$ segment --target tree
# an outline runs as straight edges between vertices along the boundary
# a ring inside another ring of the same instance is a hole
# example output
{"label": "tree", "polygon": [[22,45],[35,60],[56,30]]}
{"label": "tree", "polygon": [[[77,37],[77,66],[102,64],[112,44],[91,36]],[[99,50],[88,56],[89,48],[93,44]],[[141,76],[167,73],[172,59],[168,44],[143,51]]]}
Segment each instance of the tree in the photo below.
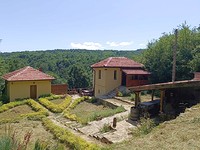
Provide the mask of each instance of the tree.
{"label": "tree", "polygon": [[85,88],[89,86],[89,79],[84,70],[78,66],[72,65],[74,66],[71,66],[69,73],[69,78],[68,82],[69,88]]}
{"label": "tree", "polygon": [[[158,40],[155,40],[148,44],[148,46],[147,50],[143,53],[141,58],[140,59],[147,69],[148,70],[152,73],[151,78],[152,82],[155,83],[163,82],[167,82],[171,81],[172,71],[173,52],[174,40],[175,37],[173,33],[169,33],[169,34],[164,33]],[[186,23],[179,26],[178,33],[178,40],[177,57],[176,76],[176,80],[182,80],[191,79],[193,75],[191,74],[195,71],[199,71],[199,65],[200,56],[198,47],[200,44],[200,34],[199,29],[195,28],[191,29]]]}

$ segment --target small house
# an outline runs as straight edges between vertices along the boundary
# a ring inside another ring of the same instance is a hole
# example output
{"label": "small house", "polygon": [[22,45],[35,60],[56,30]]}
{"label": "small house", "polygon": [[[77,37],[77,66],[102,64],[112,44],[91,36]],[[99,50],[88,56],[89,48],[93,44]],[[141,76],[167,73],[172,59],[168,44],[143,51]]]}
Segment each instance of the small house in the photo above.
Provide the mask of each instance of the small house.
{"label": "small house", "polygon": [[134,61],[125,57],[110,57],[106,59],[92,65],[93,71],[93,82],[94,94],[97,98],[97,96],[101,96],[108,93],[113,90],[120,86],[130,87],[135,86],[148,84],[148,80],[150,73],[144,70],[144,65],[140,63]]}
{"label": "small house", "polygon": [[20,69],[6,74],[1,78],[5,79],[5,91],[10,101],[13,101],[17,99],[29,98],[36,99],[40,96],[43,95],[50,94],[51,92],[51,81],[55,78],[51,76],[42,72],[42,71],[35,69],[29,66],[27,66],[25,67]]}

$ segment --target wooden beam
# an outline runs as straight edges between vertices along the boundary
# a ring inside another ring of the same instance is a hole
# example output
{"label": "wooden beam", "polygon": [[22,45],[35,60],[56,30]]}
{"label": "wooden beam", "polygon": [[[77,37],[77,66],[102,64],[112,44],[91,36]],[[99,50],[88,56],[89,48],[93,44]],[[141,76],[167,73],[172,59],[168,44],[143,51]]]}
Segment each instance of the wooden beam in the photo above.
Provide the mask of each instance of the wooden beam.
{"label": "wooden beam", "polygon": [[152,102],[154,99],[155,90],[152,90],[151,99]]}
{"label": "wooden beam", "polygon": [[128,89],[132,92],[138,91],[153,90],[157,90],[155,89],[160,90],[164,89],[177,88],[192,87],[200,87],[200,80],[187,80],[183,81],[169,82],[166,83],[152,84],[140,86],[129,87]]}
{"label": "wooden beam", "polygon": [[140,103],[140,91],[134,92],[135,94],[135,107],[137,107]]}
{"label": "wooden beam", "polygon": [[163,113],[163,107],[165,96],[165,90],[161,90],[160,93],[160,113]]}

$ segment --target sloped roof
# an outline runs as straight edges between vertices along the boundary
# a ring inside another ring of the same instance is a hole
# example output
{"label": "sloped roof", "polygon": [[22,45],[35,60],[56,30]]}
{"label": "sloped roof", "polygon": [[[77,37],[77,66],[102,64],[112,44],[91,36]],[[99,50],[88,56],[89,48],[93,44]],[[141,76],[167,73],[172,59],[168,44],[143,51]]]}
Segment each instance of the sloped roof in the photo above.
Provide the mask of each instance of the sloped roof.
{"label": "sloped roof", "polygon": [[38,70],[33,68],[29,66],[27,66],[25,67],[20,69],[6,74],[3,76],[1,77],[4,79],[8,81],[23,81],[38,80],[51,80],[55,79],[55,78]]}
{"label": "sloped roof", "polygon": [[91,66],[92,68],[107,67],[112,67],[127,68],[140,68],[144,66],[143,64],[136,62],[128,58],[124,57],[110,57],[108,58],[103,60],[97,63],[96,63]]}
{"label": "sloped roof", "polygon": [[142,70],[136,69],[138,70],[133,69],[129,70],[131,69],[124,69],[122,70],[125,74],[130,75],[134,75],[132,74],[141,75],[150,75],[151,73],[141,69]]}

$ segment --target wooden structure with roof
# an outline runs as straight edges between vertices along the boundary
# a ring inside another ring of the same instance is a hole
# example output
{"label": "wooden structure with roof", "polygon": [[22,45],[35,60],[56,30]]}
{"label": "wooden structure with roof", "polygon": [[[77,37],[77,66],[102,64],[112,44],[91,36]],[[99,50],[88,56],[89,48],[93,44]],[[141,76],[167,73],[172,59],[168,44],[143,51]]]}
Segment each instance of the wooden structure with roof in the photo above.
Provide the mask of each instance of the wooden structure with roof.
{"label": "wooden structure with roof", "polygon": [[103,60],[99,62],[92,65],[93,71],[93,81],[94,95],[96,96],[100,96],[106,94],[116,88],[122,85],[123,86],[130,87],[135,86],[148,84],[148,78],[150,74],[150,73],[144,70],[144,65],[140,63],[134,61],[128,58],[124,57],[110,57],[108,58]]}
{"label": "wooden structure with roof", "polygon": [[5,81],[5,87],[6,93],[10,100],[10,101],[14,101],[16,99],[31,98],[35,99],[42,95],[49,94],[51,93],[51,81],[55,78],[51,76],[29,66],[27,66],[25,67],[12,72],[6,74],[2,77]]}
{"label": "wooden structure with roof", "polygon": [[[172,82],[162,83],[146,85],[141,86],[129,87],[129,89],[130,91],[135,93],[135,106],[137,107],[140,103],[140,92],[149,90],[156,91],[154,90],[159,90],[160,92],[160,113],[162,113],[164,112],[164,108],[167,103],[171,101],[171,103],[176,104],[180,103],[185,100],[185,102],[189,103],[191,105],[199,102],[200,100],[200,77],[200,73],[195,73],[195,76],[193,80],[178,81]],[[154,100],[154,92],[152,92],[152,99],[150,100]]]}

